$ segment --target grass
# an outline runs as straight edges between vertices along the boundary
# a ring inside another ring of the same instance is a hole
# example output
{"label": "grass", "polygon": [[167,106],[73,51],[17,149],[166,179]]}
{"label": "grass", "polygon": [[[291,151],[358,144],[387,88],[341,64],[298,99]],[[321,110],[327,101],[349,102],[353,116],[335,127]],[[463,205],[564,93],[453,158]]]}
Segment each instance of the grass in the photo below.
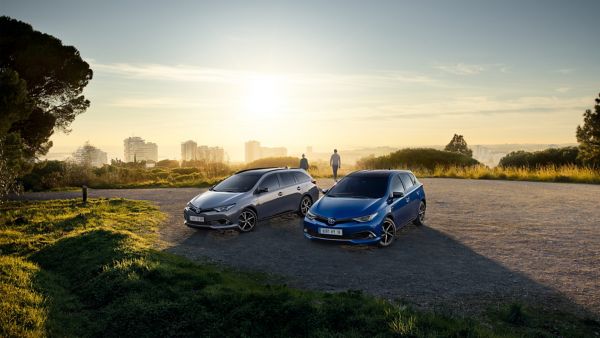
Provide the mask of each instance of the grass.
{"label": "grass", "polygon": [[166,216],[148,202],[117,199],[91,199],[85,207],[75,200],[59,200],[39,202],[8,202],[0,205],[0,337],[81,336],[127,336],[304,337],[412,337],[514,337],[591,336],[600,330],[598,322],[586,321],[564,314],[546,314],[516,305],[494,310],[477,319],[448,317],[442,314],[415,311],[406,305],[385,301],[353,291],[338,293],[327,293],[298,290],[281,285],[271,285],[265,276],[234,271],[211,265],[199,264],[157,249],[157,228]]}
{"label": "grass", "polygon": [[476,166],[463,167],[453,166],[448,167],[440,166],[436,166],[434,170],[420,169],[413,170],[418,177],[460,178],[476,179],[514,180],[521,181],[558,182],[584,183],[593,184],[600,184],[600,170],[587,167],[581,167],[572,165],[558,166],[546,166],[532,169],[528,168],[502,167],[497,167],[491,168],[481,165]]}

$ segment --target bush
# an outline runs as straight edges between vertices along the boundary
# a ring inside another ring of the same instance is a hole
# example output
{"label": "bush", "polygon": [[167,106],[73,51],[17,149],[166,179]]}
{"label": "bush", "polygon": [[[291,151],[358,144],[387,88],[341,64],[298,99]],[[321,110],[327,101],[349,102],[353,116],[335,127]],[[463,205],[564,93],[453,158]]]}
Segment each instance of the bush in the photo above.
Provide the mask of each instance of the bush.
{"label": "bush", "polygon": [[500,160],[499,166],[506,167],[541,168],[539,167],[550,166],[583,165],[578,158],[579,151],[577,147],[565,147],[563,148],[553,148],[535,152],[517,151],[509,153]]}
{"label": "bush", "polygon": [[186,167],[182,168],[175,168],[170,171],[177,174],[181,174],[183,175],[195,173],[200,171],[200,169],[199,168],[191,167]]}
{"label": "bush", "polygon": [[463,167],[477,165],[478,161],[464,154],[456,153],[428,148],[416,148],[412,149],[408,148],[399,150],[388,155],[377,157],[371,157],[360,159],[357,163],[357,167],[365,169],[381,169],[398,168],[421,169],[425,169],[433,171],[436,167]]}
{"label": "bush", "polygon": [[286,157],[271,157],[259,159],[249,163],[246,166],[246,168],[253,168],[276,167],[298,167],[300,160],[298,157],[293,157],[290,156]]}

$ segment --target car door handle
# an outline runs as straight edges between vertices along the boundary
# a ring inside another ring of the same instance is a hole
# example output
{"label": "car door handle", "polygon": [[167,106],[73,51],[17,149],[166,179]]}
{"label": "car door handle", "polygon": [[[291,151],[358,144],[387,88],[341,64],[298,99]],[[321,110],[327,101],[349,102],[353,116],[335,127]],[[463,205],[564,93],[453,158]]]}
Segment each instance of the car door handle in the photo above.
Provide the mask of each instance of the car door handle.
{"label": "car door handle", "polygon": [[284,193],[280,192],[279,191],[278,196],[282,196],[283,194]]}
{"label": "car door handle", "polygon": [[297,190],[300,191],[301,189],[300,185],[299,187],[298,185]]}
{"label": "car door handle", "polygon": [[406,202],[410,202],[410,198],[408,197],[406,197]]}

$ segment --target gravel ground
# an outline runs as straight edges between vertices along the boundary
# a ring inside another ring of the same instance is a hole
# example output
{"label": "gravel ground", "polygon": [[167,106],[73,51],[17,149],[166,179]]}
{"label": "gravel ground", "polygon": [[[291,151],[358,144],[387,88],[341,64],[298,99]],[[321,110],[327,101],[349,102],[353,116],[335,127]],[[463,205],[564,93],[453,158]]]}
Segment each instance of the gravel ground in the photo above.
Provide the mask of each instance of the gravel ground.
{"label": "gravel ground", "polygon": [[[427,225],[422,227],[408,226],[402,230],[393,246],[383,249],[308,241],[302,237],[302,218],[291,215],[260,223],[253,233],[239,234],[233,230],[224,232],[191,229],[182,225],[182,211],[186,203],[203,189],[188,188],[172,189],[90,190],[90,197],[120,197],[154,201],[170,216],[161,231],[166,250],[194,259],[219,263],[235,268],[264,272],[283,277],[287,284],[304,288],[332,291],[356,289],[390,299],[406,300],[421,308],[435,309],[462,314],[478,313],[483,307],[514,300],[533,303],[556,309],[566,309],[596,318],[600,316],[600,185],[448,179],[423,179],[428,199]],[[23,198],[38,199],[79,197],[79,192],[27,193]],[[329,187],[332,180],[319,180],[319,187]]]}

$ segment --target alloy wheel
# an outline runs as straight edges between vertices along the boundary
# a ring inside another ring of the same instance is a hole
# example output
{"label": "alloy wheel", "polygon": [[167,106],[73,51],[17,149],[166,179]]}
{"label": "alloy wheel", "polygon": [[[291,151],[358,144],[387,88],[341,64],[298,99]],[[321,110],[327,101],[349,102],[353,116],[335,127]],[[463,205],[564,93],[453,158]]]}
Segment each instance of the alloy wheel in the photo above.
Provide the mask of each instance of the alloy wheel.
{"label": "alloy wheel", "polygon": [[396,233],[396,228],[394,222],[390,219],[388,218],[383,222],[382,227],[382,232],[381,239],[379,243],[382,246],[388,246],[394,241]]}
{"label": "alloy wheel", "polygon": [[312,201],[308,196],[304,196],[302,200],[300,206],[300,214],[301,216],[305,216],[312,205]]}
{"label": "alloy wheel", "polygon": [[240,231],[244,232],[248,232],[252,230],[255,226],[256,225],[257,217],[255,213],[251,210],[247,209],[243,210],[239,217],[238,223],[238,227]]}

